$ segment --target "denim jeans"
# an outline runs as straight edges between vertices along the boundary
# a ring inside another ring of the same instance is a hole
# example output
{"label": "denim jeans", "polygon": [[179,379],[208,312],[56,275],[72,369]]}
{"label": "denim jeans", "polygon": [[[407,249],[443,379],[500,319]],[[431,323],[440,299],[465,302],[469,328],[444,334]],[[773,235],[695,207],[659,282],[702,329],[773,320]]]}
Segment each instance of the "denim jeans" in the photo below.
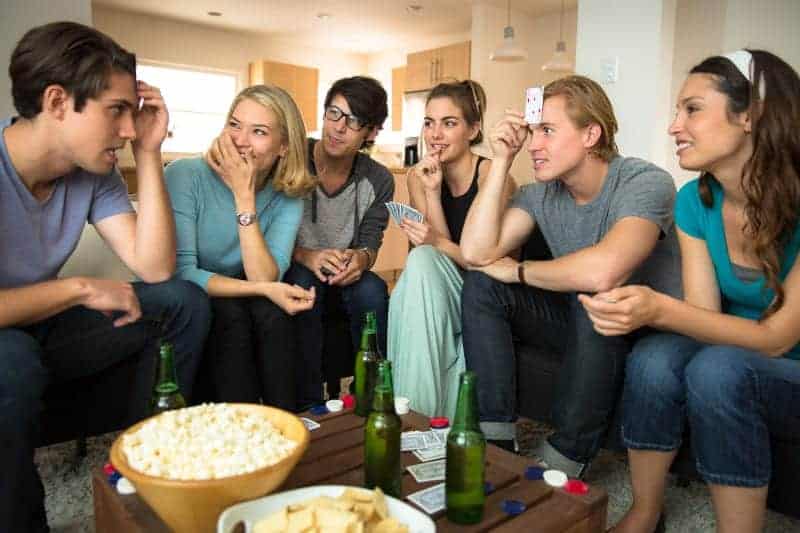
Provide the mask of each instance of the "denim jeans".
{"label": "denim jeans", "polygon": [[597,452],[607,431],[623,380],[625,359],[635,341],[635,337],[604,337],[595,332],[587,315],[573,293],[560,293],[527,286],[499,282],[480,272],[468,271],[465,276],[462,298],[463,339],[467,368],[477,371],[479,405],[482,425],[488,438],[507,439],[514,437],[513,423],[517,418],[515,386],[516,372],[513,336],[527,344],[546,347],[564,354],[555,389],[552,417],[555,432],[549,438],[550,444],[559,452],[573,461],[586,464]]}
{"label": "denim jeans", "polygon": [[692,450],[696,458],[698,471],[708,483],[748,487],[763,487],[769,483],[771,469],[770,434],[797,439],[800,434],[800,361],[784,358],[769,357],[757,352],[734,346],[710,345],[677,334],[658,334],[643,340],[636,346],[628,362],[624,391],[623,442],[631,449],[669,451],[679,448],[687,421],[690,429]]}
{"label": "denim jeans", "polygon": [[31,326],[0,329],[0,470],[0,531],[47,531],[44,507],[44,491],[33,461],[34,448],[39,442],[42,397],[48,385],[93,376],[103,380],[103,372],[131,358],[137,359],[128,389],[120,392],[128,395],[128,413],[118,413],[128,425],[147,415],[155,374],[158,338],[173,343],[179,382],[183,393],[189,398],[210,321],[209,303],[205,293],[195,285],[184,281],[169,281],[156,284],[133,283],[142,311],[142,318],[135,323],[119,328],[114,327],[111,319],[99,312],[76,306]]}
{"label": "denim jeans", "polygon": [[296,354],[293,322],[288,314],[267,298],[261,297],[233,298],[221,298],[213,297],[211,301],[213,313],[213,320],[203,359],[201,375],[203,380],[209,380],[209,401],[262,403],[291,411],[296,410],[295,393],[295,366]]}
{"label": "denim jeans", "polygon": [[377,322],[377,338],[379,350],[385,355],[386,351],[388,305],[388,292],[386,284],[380,277],[370,271],[364,272],[359,280],[345,287],[334,287],[321,282],[312,271],[300,264],[293,262],[284,277],[285,282],[299,285],[305,288],[315,287],[316,298],[312,309],[295,315],[295,329],[297,337],[297,345],[303,370],[296,373],[297,395],[298,405],[303,407],[322,402],[323,365],[322,361],[323,341],[323,312],[325,308],[325,298],[329,291],[340,291],[343,310],[349,321],[353,346],[359,346],[364,313],[375,310]]}

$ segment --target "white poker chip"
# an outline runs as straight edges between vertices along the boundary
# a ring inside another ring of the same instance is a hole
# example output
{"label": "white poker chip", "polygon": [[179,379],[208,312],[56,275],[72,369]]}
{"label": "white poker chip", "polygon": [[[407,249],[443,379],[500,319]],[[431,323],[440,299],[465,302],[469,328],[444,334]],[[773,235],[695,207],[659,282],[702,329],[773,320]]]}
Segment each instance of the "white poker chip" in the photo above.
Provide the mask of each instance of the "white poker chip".
{"label": "white poker chip", "polygon": [[342,410],[344,405],[343,400],[333,399],[327,401],[325,405],[330,412],[337,412]]}
{"label": "white poker chip", "polygon": [[566,485],[568,478],[566,474],[562,471],[552,469],[546,470],[543,474],[543,478],[546,483],[551,486],[556,488],[560,488]]}
{"label": "white poker chip", "polygon": [[399,396],[395,398],[395,409],[398,415],[403,415],[408,413],[409,411],[410,400],[408,398]]}
{"label": "white poker chip", "polygon": [[136,491],[135,487],[132,484],[127,478],[121,477],[117,482],[116,487],[119,494],[126,495],[134,494]]}

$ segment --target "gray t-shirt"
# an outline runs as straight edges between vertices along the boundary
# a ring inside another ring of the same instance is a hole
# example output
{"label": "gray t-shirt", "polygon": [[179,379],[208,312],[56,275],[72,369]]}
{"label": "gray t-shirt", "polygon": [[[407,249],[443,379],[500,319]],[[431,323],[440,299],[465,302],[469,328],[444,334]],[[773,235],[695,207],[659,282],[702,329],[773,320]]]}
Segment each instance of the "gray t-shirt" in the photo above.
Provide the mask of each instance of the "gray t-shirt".
{"label": "gray t-shirt", "polygon": [[522,187],[513,198],[511,206],[521,209],[528,213],[540,227],[554,257],[560,257],[597,244],[609,232],[616,222],[626,217],[638,217],[654,222],[662,231],[655,249],[633,274],[626,284],[645,284],[659,291],[678,297],[682,294],[679,250],[673,222],[673,208],[676,192],[674,181],[667,172],[653,164],[640,159],[616,156],[610,163],[600,194],[588,204],[577,205],[562,182],[534,183]]}
{"label": "gray t-shirt", "polygon": [[108,175],[97,175],[78,169],[58,179],[51,196],[43,202],[38,201],[22,182],[10,160],[3,131],[11,124],[11,119],[5,119],[0,122],[0,258],[0,288],[12,288],[54,279],[77,245],[87,221],[93,224],[111,215],[133,211],[124,182],[116,169]]}

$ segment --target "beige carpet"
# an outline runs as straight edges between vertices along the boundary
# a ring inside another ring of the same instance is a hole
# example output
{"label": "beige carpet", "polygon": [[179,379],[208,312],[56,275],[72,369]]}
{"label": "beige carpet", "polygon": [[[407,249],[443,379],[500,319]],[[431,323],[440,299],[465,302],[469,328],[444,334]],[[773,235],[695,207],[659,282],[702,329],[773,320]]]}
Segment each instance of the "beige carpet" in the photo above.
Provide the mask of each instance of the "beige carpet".
{"label": "beige carpet", "polygon": [[[93,508],[89,469],[105,464],[114,435],[110,434],[88,440],[88,457],[76,461],[74,443],[70,442],[39,449],[35,457],[45,486],[47,512],[50,525],[54,532],[94,532]],[[667,493],[666,509],[668,514],[667,531],[677,533],[713,532],[713,515],[707,490],[702,484],[693,483],[686,487],[670,486]],[[615,523],[622,515],[630,502],[630,486],[627,475],[627,466],[624,455],[602,452],[594,462],[588,476],[587,482],[604,487],[609,495],[609,525]],[[546,426],[528,421],[522,421],[519,428],[523,455],[527,454],[548,431]],[[769,533],[781,533],[800,532],[800,522],[769,510],[765,531]]]}

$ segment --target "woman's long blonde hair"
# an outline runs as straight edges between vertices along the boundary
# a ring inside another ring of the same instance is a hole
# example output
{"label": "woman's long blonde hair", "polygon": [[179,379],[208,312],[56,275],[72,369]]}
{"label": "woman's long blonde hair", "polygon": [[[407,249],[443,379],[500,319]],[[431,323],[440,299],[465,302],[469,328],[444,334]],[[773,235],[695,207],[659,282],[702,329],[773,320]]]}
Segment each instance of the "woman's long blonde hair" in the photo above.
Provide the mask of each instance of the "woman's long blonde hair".
{"label": "woman's long blonde hair", "polygon": [[306,132],[300,111],[291,96],[282,88],[272,85],[253,85],[242,90],[234,99],[230,107],[227,118],[229,121],[238,104],[245,99],[251,100],[272,111],[275,115],[282,141],[286,143],[287,150],[284,156],[279,157],[270,174],[272,178],[272,185],[275,190],[292,197],[299,197],[304,196],[313,190],[316,185],[316,178],[309,173],[307,167],[307,145]]}

